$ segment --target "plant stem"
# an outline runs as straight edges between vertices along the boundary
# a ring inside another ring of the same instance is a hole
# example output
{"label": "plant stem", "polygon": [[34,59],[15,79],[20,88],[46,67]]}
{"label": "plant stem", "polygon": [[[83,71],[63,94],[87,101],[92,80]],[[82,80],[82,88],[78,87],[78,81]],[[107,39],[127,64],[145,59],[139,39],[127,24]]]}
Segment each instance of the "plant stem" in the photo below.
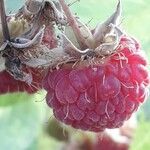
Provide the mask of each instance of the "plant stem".
{"label": "plant stem", "polygon": [[1,19],[2,29],[4,40],[5,41],[10,41],[10,36],[7,22],[5,8],[4,4],[4,0],[0,0],[0,15]]}
{"label": "plant stem", "polygon": [[60,4],[61,4],[62,8],[65,13],[70,26],[71,26],[74,33],[80,46],[81,47],[82,47],[82,43],[86,45],[90,48],[92,48],[93,45],[86,40],[86,37],[84,37],[78,25],[78,23],[76,19],[73,15],[68,6],[65,2],[65,0],[59,0]]}

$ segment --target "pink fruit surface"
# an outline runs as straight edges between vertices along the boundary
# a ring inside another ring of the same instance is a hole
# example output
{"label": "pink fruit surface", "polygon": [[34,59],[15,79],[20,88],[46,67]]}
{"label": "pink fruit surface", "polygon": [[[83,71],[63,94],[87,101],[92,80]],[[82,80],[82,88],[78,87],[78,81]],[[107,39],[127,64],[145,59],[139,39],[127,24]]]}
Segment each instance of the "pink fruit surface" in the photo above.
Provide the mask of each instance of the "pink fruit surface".
{"label": "pink fruit surface", "polygon": [[103,59],[96,64],[85,65],[85,64],[81,67],[82,62],[80,63],[80,67],[77,66],[73,68],[71,67],[65,67],[58,70],[50,71],[47,75],[44,81],[44,86],[48,93],[46,97],[47,104],[53,109],[54,115],[58,120],[77,129],[79,129],[97,132],[102,131],[107,128],[116,128],[121,127],[124,121],[129,119],[133,112],[137,110],[140,104],[144,102],[147,95],[149,82],[149,72],[147,68],[147,61],[140,48],[139,44],[134,39],[127,36],[123,36],[120,41],[115,53]]}
{"label": "pink fruit surface", "polygon": [[30,94],[36,93],[38,90],[42,88],[42,81],[43,77],[42,73],[43,74],[41,70],[36,70],[32,68],[32,70],[30,67],[30,70],[32,74],[32,78],[33,80],[31,84],[30,85],[24,82],[19,80],[15,80],[13,76],[12,76],[7,72],[6,71],[0,72],[0,94],[3,94],[17,92],[26,92]]}
{"label": "pink fruit surface", "polygon": [[[102,137],[97,139],[97,142],[94,146],[94,150],[107,150],[105,149],[110,150],[129,150],[129,143],[124,140],[125,141],[119,141],[121,142],[117,141],[116,141],[110,136],[109,135],[109,134],[104,133]],[[120,135],[120,138],[124,138],[123,136],[121,137]]]}

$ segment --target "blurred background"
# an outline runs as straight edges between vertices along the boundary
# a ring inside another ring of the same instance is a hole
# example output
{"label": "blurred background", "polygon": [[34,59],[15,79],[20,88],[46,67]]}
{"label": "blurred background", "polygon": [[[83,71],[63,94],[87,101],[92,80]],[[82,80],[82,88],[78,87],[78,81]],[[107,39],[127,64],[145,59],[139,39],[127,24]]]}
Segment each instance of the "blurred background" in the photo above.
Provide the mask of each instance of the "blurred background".
{"label": "blurred background", "polygon": [[[45,91],[41,91],[31,96],[24,93],[9,94],[0,96],[0,150],[64,150],[93,150],[91,145],[96,135],[91,133],[84,133],[67,127],[67,128],[58,123],[53,117],[51,110],[46,105],[45,100]],[[135,37],[141,42],[143,50],[145,51],[150,61],[150,36],[149,32],[150,24],[150,4],[149,6],[150,0],[122,0],[123,5],[123,9],[122,26],[126,32]],[[71,6],[71,9],[80,16],[81,20],[85,23],[89,23],[90,27],[95,27],[97,23],[106,19],[116,8],[117,0],[80,0],[80,2],[77,2]],[[131,135],[133,139],[130,145],[130,150],[146,150],[150,149],[150,145],[149,141],[150,137],[150,102],[149,97],[147,101],[141,108],[137,113],[136,116],[138,120],[137,126],[134,130],[134,135]],[[6,5],[7,13],[13,13],[22,6],[24,0],[6,0]],[[72,3],[74,0],[69,0],[68,3]],[[127,150],[122,148],[118,149],[119,150]],[[77,144],[80,140],[80,146]],[[129,132],[132,130],[130,127]],[[116,150],[115,148],[110,150]],[[101,150],[97,148],[96,150]],[[116,132],[113,133],[116,135]]]}

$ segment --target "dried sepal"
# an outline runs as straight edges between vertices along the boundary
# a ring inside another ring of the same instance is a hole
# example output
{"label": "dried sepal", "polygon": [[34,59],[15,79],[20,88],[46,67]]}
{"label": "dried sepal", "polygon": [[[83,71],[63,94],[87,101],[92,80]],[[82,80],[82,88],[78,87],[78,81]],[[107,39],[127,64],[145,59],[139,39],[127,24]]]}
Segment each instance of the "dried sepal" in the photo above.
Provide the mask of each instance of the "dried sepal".
{"label": "dried sepal", "polygon": [[110,55],[110,54],[114,53],[119,44],[120,40],[120,36],[121,37],[123,33],[117,28],[112,24],[109,25],[110,31],[110,32],[103,37],[103,43],[95,49],[95,51],[98,55],[103,57],[104,56]]}
{"label": "dried sepal", "polygon": [[50,50],[51,49],[49,49],[44,45],[37,45],[37,46],[30,48],[26,49],[26,53],[23,55],[22,55],[21,59],[22,63],[26,64],[28,66],[35,68],[39,67],[40,68],[57,68],[57,66],[67,62],[71,61],[72,58],[66,53],[64,51],[62,47],[58,47]]}
{"label": "dried sepal", "polygon": [[[23,81],[28,83],[29,85],[32,81],[31,80],[32,80],[31,75],[27,73],[23,70],[23,64],[20,58],[20,54],[23,53],[25,53],[20,49],[23,49],[34,46],[35,45],[40,44],[43,37],[44,31],[44,27],[32,38],[34,39],[23,38],[22,35],[24,35],[25,30],[24,27],[24,19],[17,19],[11,18],[8,23],[8,26],[11,34],[8,36],[10,36],[10,40],[6,39],[4,37],[0,39],[4,39],[2,42],[0,49],[1,51],[1,61],[2,59],[4,65],[1,66],[1,71],[5,70],[11,74],[15,79]],[[3,29],[4,31],[4,28],[1,28],[1,33]],[[30,77],[30,81],[29,82],[29,77]],[[1,26],[4,27],[4,26],[5,25]],[[4,23],[3,21],[2,23]]]}
{"label": "dried sepal", "polygon": [[66,26],[65,29],[64,33],[67,38],[70,39],[74,46],[78,48],[78,49],[82,49],[81,48],[76,37],[74,33],[74,31],[73,31],[71,26]]}
{"label": "dried sepal", "polygon": [[63,24],[61,25],[66,25],[67,21],[62,8],[59,2],[54,1],[50,0],[48,0],[44,3],[49,3],[49,5],[53,8],[54,12],[54,17],[55,15],[56,19],[55,21],[58,23]]}
{"label": "dried sepal", "polygon": [[7,42],[8,43],[3,51],[3,56],[5,59],[5,67],[6,69],[15,79],[23,81],[29,84],[33,83],[32,82],[32,75],[31,75],[23,70],[23,64],[27,64],[22,61],[21,56],[23,54],[25,54],[28,49],[28,48],[32,48],[34,46],[40,45],[41,41],[43,37],[44,30],[44,26],[34,37],[33,39],[29,39],[18,37],[12,40]]}
{"label": "dried sepal", "polygon": [[62,46],[65,52],[69,54],[70,57],[73,57],[79,59],[82,55],[86,55],[88,53],[89,49],[81,50],[76,47],[67,37],[67,36],[64,35],[66,34],[62,34]]}
{"label": "dried sepal", "polygon": [[[45,30],[44,37],[43,41],[44,39],[43,44],[45,43],[47,46],[51,48],[56,47],[57,42],[56,37],[55,31],[55,27],[58,27],[58,29],[63,29],[63,26],[67,24],[65,16],[61,7],[59,3],[55,1],[49,0],[45,0],[41,1],[37,0],[27,0],[23,7],[20,10],[15,16],[17,17],[15,18],[26,18],[30,26],[29,30],[23,35],[21,36],[28,39],[32,39],[35,35],[40,29],[43,25],[45,26]],[[54,41],[52,45],[51,47],[48,42],[50,42],[51,39]],[[49,38],[46,34],[47,31],[51,31],[50,32]],[[53,25],[57,24],[56,25],[56,26]],[[49,41],[47,40],[48,38],[49,40]],[[54,45],[55,43],[55,47]],[[51,38],[50,37],[51,35]]]}
{"label": "dried sepal", "polygon": [[11,46],[15,47],[13,48],[21,49],[31,47],[37,44],[39,44],[43,41],[42,40],[44,33],[45,26],[43,26],[33,38],[34,39],[30,39],[19,37],[13,39],[13,42],[10,42]]}
{"label": "dried sepal", "polygon": [[[40,30],[41,26],[43,26],[44,25],[47,30],[48,27],[50,31],[51,30],[53,37],[54,40],[56,36],[54,32],[55,28],[54,25],[56,24],[60,30],[61,29],[63,28],[62,26],[67,24],[66,19],[61,7],[59,3],[51,0],[45,0],[41,1],[37,0],[27,0],[23,7],[21,8],[15,16],[17,18],[25,18],[28,22],[30,25],[30,27],[28,31],[23,35],[21,36],[30,39],[34,37],[36,33]],[[57,43],[56,41],[55,43]]]}
{"label": "dried sepal", "polygon": [[26,4],[21,8],[24,9],[24,13],[27,15],[35,15],[39,13],[40,9],[41,9],[43,4],[41,3],[44,3],[37,0],[28,0],[24,3]]}
{"label": "dried sepal", "polygon": [[80,46],[80,48],[84,47],[81,45],[85,45],[90,48],[93,48],[94,44],[94,41],[93,36],[91,32],[87,26],[82,23],[78,20],[77,19],[72,13],[69,8],[67,4],[66,4],[64,0],[59,0],[60,4],[61,4],[62,8],[64,11],[67,18],[67,20],[72,29],[77,40]]}
{"label": "dried sepal", "polygon": [[[93,49],[95,44],[95,40],[91,31],[89,27],[78,19],[77,21],[78,23],[79,28],[82,34],[85,39],[85,44],[80,48],[83,48],[87,45],[89,49],[90,48]],[[88,45],[86,44],[88,43]]]}
{"label": "dried sepal", "polygon": [[[22,35],[24,33],[29,29],[29,25],[27,21],[26,20],[22,18],[23,19],[15,19],[12,15],[10,19],[9,19],[7,23],[8,23],[9,32],[11,37],[11,38],[15,38]],[[2,26],[0,26],[0,45],[2,45],[3,39]]]}
{"label": "dried sepal", "polygon": [[27,20],[32,22],[35,21],[37,22],[37,18],[38,19],[38,23],[41,24],[49,25],[50,24],[54,21],[55,23],[65,25],[66,23],[66,19],[63,12],[61,7],[59,3],[55,1],[51,0],[45,0],[41,1],[37,0],[27,0],[23,7],[21,8],[15,16],[18,18],[18,17],[22,17],[27,19]]}
{"label": "dried sepal", "polygon": [[[5,40],[1,47],[2,56],[0,57],[4,58],[5,62],[5,68],[15,79],[27,82],[28,83],[32,83],[26,80],[30,77],[30,81],[32,79],[29,74],[24,71],[24,67],[28,67],[33,66],[36,68],[36,66],[45,67],[46,65],[51,63],[51,58],[49,61],[48,59],[51,55],[44,51],[45,53],[43,54],[42,50],[44,45],[40,46],[41,43],[44,44],[43,39],[44,34],[45,30],[45,25],[47,28],[51,28],[50,30],[54,32],[53,29],[53,22],[58,23],[64,23],[63,21],[64,17],[61,8],[58,3],[51,1],[44,1],[40,2],[36,0],[35,1],[31,0],[27,0],[25,4],[15,16],[14,20],[16,21],[17,20],[21,22],[21,20],[25,20],[27,22],[28,26],[27,30],[23,32],[21,29],[20,24],[16,24],[16,28],[15,32],[15,36],[9,35],[12,38],[9,40]],[[37,50],[32,53],[32,48]],[[25,58],[27,59],[22,59],[22,55],[24,55],[24,58],[27,57]],[[42,53],[45,57],[40,57]],[[51,50],[47,48],[47,52]],[[5,15],[5,12],[3,12],[3,15]],[[33,65],[32,61],[33,63],[34,61],[35,65]],[[58,54],[56,54],[57,58]],[[28,61],[28,65],[27,63],[26,61]],[[55,36],[55,34],[52,35]],[[54,36],[53,39],[55,38]],[[55,47],[57,46],[52,46]]]}
{"label": "dried sepal", "polygon": [[31,85],[32,81],[32,76],[31,74],[26,72],[25,70],[24,72],[22,65],[21,67],[20,61],[19,59],[14,57],[15,58],[8,59],[10,58],[6,58],[5,61],[5,68],[6,66],[5,70],[11,75],[12,75],[14,79],[26,82],[28,85]]}
{"label": "dried sepal", "polygon": [[79,59],[81,58],[83,54],[86,55],[93,56],[104,57],[113,53],[114,53],[119,43],[120,38],[123,34],[120,28],[118,27],[121,13],[121,4],[119,0],[116,11],[103,23],[97,26],[93,32],[85,25],[75,18],[67,5],[64,0],[59,0],[60,3],[66,15],[69,25],[65,29],[66,38],[64,35],[63,37],[64,41],[63,39],[64,50],[71,55],[78,56],[78,60]]}
{"label": "dried sepal", "polygon": [[[105,22],[96,28],[93,32],[84,24],[75,17],[71,12],[68,5],[66,4],[64,0],[60,0],[58,2],[47,0],[40,2],[36,0],[28,0],[25,5],[21,10],[16,16],[17,19],[26,18],[28,23],[30,27],[27,32],[22,33],[22,34],[11,39],[8,43],[4,43],[1,48],[7,53],[8,45],[11,50],[12,56],[9,58],[7,54],[6,60],[8,64],[6,68],[16,79],[31,83],[32,78],[31,75],[24,72],[23,68],[24,64],[26,67],[39,68],[48,69],[46,68],[54,69],[63,64],[70,63],[74,63],[88,58],[99,57],[104,57],[113,53],[118,45],[120,37],[122,33],[118,26],[118,18],[119,20],[121,10],[119,1],[116,12]],[[55,39],[54,23],[57,24],[66,25],[65,32],[60,35],[60,39],[57,40],[59,44],[55,46],[48,46],[42,42],[43,38],[43,35],[47,28],[50,28],[50,32],[51,30]],[[19,63],[20,60],[20,64],[16,63],[16,59]],[[67,24],[66,20],[68,21],[69,25]]]}
{"label": "dried sepal", "polygon": [[120,0],[119,0],[116,11],[103,23],[98,24],[94,31],[93,35],[94,37],[95,43],[95,47],[99,46],[103,41],[103,37],[104,38],[106,34],[108,34],[110,30],[109,29],[111,24],[115,25],[113,26],[118,26],[120,22],[121,12],[121,4]]}

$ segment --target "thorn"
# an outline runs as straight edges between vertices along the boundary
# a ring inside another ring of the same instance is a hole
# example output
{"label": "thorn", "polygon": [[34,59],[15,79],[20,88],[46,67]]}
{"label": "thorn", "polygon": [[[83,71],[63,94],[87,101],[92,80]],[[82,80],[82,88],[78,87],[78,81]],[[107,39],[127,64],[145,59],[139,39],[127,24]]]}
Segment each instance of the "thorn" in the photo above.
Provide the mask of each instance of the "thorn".
{"label": "thorn", "polygon": [[92,17],[85,25],[88,26],[91,22],[93,19]]}
{"label": "thorn", "polygon": [[68,4],[68,8],[69,7],[78,2],[80,2],[80,0],[76,0]]}
{"label": "thorn", "polygon": [[44,102],[45,100],[45,98],[41,99],[43,100],[35,100],[35,102]]}

